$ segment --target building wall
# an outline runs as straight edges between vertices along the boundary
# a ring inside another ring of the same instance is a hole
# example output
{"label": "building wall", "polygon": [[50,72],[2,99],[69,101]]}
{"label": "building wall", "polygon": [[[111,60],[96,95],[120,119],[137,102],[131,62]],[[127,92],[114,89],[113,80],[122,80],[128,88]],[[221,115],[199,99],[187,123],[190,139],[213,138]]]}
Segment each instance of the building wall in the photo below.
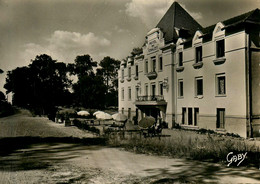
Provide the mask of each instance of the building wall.
{"label": "building wall", "polygon": [[[158,39],[156,33],[148,35],[148,42],[143,48],[143,52],[142,57],[140,56],[135,57],[133,64],[127,63],[126,66],[121,65],[119,72],[118,70],[119,81],[119,112],[121,112],[124,107],[125,115],[130,107],[132,111],[131,119],[136,113],[136,107],[135,103],[136,99],[136,91],[135,93],[136,86],[139,86],[139,96],[152,95],[151,85],[154,84],[156,85],[156,91],[155,95],[159,95],[160,91],[159,84],[165,82],[167,83],[167,88],[164,88],[163,91],[164,100],[167,102],[165,118],[166,122],[170,122],[170,128],[174,117],[174,100],[173,91],[174,87],[173,76],[173,54],[170,49],[163,52],[160,48],[165,46],[163,37],[160,31]],[[148,60],[148,73],[152,71],[152,57],[156,57],[156,69],[157,77],[154,79],[149,79],[145,70],[145,61]],[[134,79],[135,75],[135,65],[138,64],[139,75],[137,80]],[[163,69],[159,71],[159,57],[162,56],[163,60]],[[128,72],[128,67],[131,66],[131,80],[129,81],[127,80]],[[131,87],[132,96],[131,100],[128,100],[128,88]],[[149,39],[155,40],[153,45],[156,45],[151,48],[149,45]],[[122,78],[121,71],[124,67],[124,81],[120,82]],[[124,87],[124,100],[122,100],[122,96],[121,91]],[[148,85],[148,94],[144,94],[146,93],[146,85]]]}
{"label": "building wall", "polygon": [[[260,51],[258,50],[252,50],[251,53],[251,65],[252,81],[251,79],[252,85],[252,115],[253,119],[252,121],[253,135],[256,136],[260,136],[260,74]],[[254,45],[253,47],[255,47]]]}
{"label": "building wall", "polygon": [[[203,66],[198,69],[194,69],[193,65],[195,62],[195,47],[188,48],[183,50],[183,62],[184,70],[181,72],[177,72],[177,81],[183,78],[184,86],[184,98],[177,98],[177,122],[181,124],[182,120],[182,107],[199,107],[199,117],[198,128],[203,128],[216,130],[216,108],[225,108],[225,116],[226,120],[225,125],[226,132],[235,132],[244,137],[246,136],[246,113],[246,85],[245,74],[246,70],[245,65],[245,58],[246,36],[245,32],[240,32],[235,34],[225,37],[225,56],[226,60],[223,64],[215,65],[213,61],[216,59],[215,46],[215,40],[202,44],[203,61]],[[216,95],[216,74],[221,74],[225,74],[226,80],[226,95],[221,97]],[[195,95],[195,77],[203,77],[203,96],[198,99]]]}

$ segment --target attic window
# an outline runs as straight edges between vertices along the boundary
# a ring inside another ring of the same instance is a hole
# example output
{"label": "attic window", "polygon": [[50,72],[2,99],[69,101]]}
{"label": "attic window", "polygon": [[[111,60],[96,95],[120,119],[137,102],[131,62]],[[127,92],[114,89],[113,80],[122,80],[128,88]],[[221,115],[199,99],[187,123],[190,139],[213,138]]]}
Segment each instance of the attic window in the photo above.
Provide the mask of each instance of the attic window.
{"label": "attic window", "polygon": [[203,61],[202,60],[202,46],[198,46],[200,47],[196,47],[196,63]]}
{"label": "attic window", "polygon": [[179,66],[183,66],[183,52],[179,52]]}
{"label": "attic window", "polygon": [[218,58],[226,56],[225,55],[225,44],[224,39],[222,40],[216,41],[216,57]]}

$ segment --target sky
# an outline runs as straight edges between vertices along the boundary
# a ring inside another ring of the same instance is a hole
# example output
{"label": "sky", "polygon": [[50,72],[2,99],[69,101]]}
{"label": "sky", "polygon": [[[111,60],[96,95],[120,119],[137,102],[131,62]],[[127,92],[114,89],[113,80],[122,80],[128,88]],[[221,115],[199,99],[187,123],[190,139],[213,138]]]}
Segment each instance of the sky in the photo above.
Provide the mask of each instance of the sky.
{"label": "sky", "polygon": [[[38,55],[43,54],[47,54],[57,61],[68,63],[72,63],[78,55],[90,54],[94,61],[101,61],[106,55],[119,60],[126,57],[134,47],[140,47],[143,45],[146,33],[158,24],[159,21],[173,2],[175,0],[0,0],[0,68],[5,71],[0,76],[0,91],[5,91],[3,88],[5,81],[7,71],[13,70],[17,67],[26,66]],[[177,2],[189,13],[204,27],[214,24],[218,22],[260,7],[260,0],[178,0]]]}

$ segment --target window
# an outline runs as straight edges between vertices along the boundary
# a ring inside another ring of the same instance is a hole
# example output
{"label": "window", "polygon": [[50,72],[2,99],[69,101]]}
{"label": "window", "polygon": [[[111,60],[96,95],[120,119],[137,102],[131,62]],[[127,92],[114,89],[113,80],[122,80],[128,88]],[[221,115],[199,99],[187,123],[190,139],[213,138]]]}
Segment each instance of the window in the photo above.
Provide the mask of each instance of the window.
{"label": "window", "polygon": [[196,63],[201,62],[202,62],[202,46],[198,46],[200,47],[196,47]]}
{"label": "window", "polygon": [[220,128],[224,129],[225,127],[225,109],[223,108],[217,108],[217,123],[216,128]]}
{"label": "window", "polygon": [[128,78],[131,78],[131,67],[128,67]]}
{"label": "window", "polygon": [[159,89],[160,91],[159,93],[162,97],[163,93],[163,83],[161,83],[163,82],[159,83]]}
{"label": "window", "polygon": [[198,96],[203,95],[203,79],[201,78],[195,78],[195,96]]}
{"label": "window", "polygon": [[137,78],[138,76],[138,65],[136,65],[135,70],[136,68],[135,72],[136,70],[135,75]]}
{"label": "window", "polygon": [[121,93],[122,98],[120,99],[124,100],[124,88],[122,88]]}
{"label": "window", "polygon": [[153,57],[151,58],[152,62],[152,72],[155,72],[156,70],[156,57]]}
{"label": "window", "polygon": [[145,96],[148,96],[148,84],[145,84]]}
{"label": "window", "polygon": [[124,80],[124,69],[122,69],[122,74],[121,72],[122,80]]}
{"label": "window", "polygon": [[139,87],[137,85],[136,90],[136,99],[138,99]]}
{"label": "window", "polygon": [[179,52],[179,66],[183,66],[183,52]]}
{"label": "window", "polygon": [[146,59],[145,62],[145,73],[148,73],[148,59]]}
{"label": "window", "polygon": [[184,106],[182,109],[182,124],[185,124],[186,120],[186,108]]}
{"label": "window", "polygon": [[124,108],[122,108],[122,114],[124,114]]}
{"label": "window", "polygon": [[131,88],[128,88],[128,100],[131,100]]}
{"label": "window", "polygon": [[131,108],[128,108],[128,119],[131,119]]}
{"label": "window", "polygon": [[194,108],[194,126],[197,126],[198,125],[199,113],[199,108]]}
{"label": "window", "polygon": [[151,93],[153,97],[155,96],[156,92],[156,86],[157,85],[153,84],[151,86]]}
{"label": "window", "polygon": [[225,95],[226,93],[226,85],[225,74],[220,74],[216,75],[216,83],[217,95],[222,96],[220,95]]}
{"label": "window", "polygon": [[192,114],[192,108],[188,108],[188,125],[192,125],[193,123],[193,122],[192,119],[193,121]]}
{"label": "window", "polygon": [[179,97],[183,97],[184,93],[183,95],[183,81],[181,78],[178,83],[179,84],[178,87],[178,95]]}
{"label": "window", "polygon": [[162,71],[163,69],[163,59],[161,55],[159,58],[159,70]]}
{"label": "window", "polygon": [[225,44],[224,39],[222,40],[216,41],[216,57],[218,58],[226,56],[225,55]]}

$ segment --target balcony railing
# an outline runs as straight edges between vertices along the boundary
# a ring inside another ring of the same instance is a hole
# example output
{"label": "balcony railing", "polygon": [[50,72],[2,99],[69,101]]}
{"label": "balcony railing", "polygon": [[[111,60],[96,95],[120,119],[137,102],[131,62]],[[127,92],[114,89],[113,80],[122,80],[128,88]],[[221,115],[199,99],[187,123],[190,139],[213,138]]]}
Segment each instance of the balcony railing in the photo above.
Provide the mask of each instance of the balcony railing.
{"label": "balcony railing", "polygon": [[164,97],[161,95],[154,95],[150,96],[138,96],[136,101],[164,101]]}

